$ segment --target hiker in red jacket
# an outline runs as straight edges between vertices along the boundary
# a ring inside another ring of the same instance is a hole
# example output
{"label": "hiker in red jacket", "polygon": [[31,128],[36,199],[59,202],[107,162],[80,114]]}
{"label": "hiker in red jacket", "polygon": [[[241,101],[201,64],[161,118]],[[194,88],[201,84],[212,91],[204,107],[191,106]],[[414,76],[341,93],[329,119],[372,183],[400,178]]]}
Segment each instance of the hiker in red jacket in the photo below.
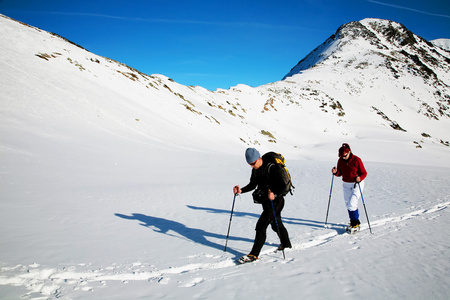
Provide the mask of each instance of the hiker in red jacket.
{"label": "hiker in red jacket", "polygon": [[[359,230],[360,220],[359,222],[358,202],[361,197],[361,192],[364,188],[364,180],[367,175],[365,168],[361,159],[352,153],[350,147],[347,143],[343,143],[339,150],[339,159],[336,167],[332,167],[332,173],[336,176],[342,176],[343,180],[343,190],[345,203],[347,208],[350,220],[350,225],[347,229],[347,231],[354,232]],[[360,185],[361,191],[357,185],[356,184]]]}

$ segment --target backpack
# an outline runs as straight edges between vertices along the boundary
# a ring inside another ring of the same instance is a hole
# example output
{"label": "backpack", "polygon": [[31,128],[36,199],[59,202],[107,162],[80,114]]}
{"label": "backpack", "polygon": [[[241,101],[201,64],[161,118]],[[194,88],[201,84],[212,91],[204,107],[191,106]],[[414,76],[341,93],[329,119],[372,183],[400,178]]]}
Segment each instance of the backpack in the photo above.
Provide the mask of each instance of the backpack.
{"label": "backpack", "polygon": [[289,192],[292,196],[293,194],[293,189],[295,189],[295,186],[293,186],[289,172],[285,165],[285,160],[283,156],[281,154],[273,152],[268,152],[262,156],[263,161],[268,161],[269,163],[267,167],[267,171],[268,170],[274,165],[280,168],[280,169],[282,176],[283,181],[286,187],[284,193],[283,191],[282,196],[284,196]]}

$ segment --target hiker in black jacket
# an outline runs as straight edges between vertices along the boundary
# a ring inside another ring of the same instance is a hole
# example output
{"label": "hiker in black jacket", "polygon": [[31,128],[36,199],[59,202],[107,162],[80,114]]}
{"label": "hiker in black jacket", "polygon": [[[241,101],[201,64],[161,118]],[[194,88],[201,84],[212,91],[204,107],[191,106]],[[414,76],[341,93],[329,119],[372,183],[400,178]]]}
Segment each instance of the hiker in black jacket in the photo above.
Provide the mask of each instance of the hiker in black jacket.
{"label": "hiker in black jacket", "polygon": [[[273,153],[268,153],[261,157],[258,151],[253,148],[248,148],[245,153],[246,159],[252,169],[250,181],[246,186],[241,189],[238,185],[233,188],[234,194],[246,193],[252,190],[256,189],[253,193],[254,202],[262,204],[263,211],[256,225],[256,234],[253,247],[249,254],[240,258],[240,262],[246,262],[253,261],[257,259],[266,240],[266,230],[270,223],[272,229],[279,235],[281,243],[279,250],[284,250],[284,248],[291,248],[291,244],[288,233],[282,222],[281,213],[285,203],[284,196],[290,189],[283,178],[282,169],[272,162],[268,155]],[[276,213],[277,222],[275,222],[274,213],[274,209]]]}

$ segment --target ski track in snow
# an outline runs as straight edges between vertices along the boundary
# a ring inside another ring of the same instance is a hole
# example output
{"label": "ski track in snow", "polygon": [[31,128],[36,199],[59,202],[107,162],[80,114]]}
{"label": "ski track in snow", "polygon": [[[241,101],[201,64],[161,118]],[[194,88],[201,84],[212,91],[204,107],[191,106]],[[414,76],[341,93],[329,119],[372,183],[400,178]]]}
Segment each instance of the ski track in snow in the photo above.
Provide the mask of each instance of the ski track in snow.
{"label": "ski track in snow", "polygon": [[[20,265],[12,267],[1,267],[0,272],[0,285],[22,286],[30,291],[27,295],[32,298],[49,297],[60,298],[63,288],[70,288],[74,290],[91,291],[98,285],[106,286],[107,282],[116,281],[126,283],[130,281],[147,281],[162,284],[168,284],[172,276],[202,271],[226,269],[237,265],[235,261],[223,255],[217,255],[199,254],[201,255],[188,257],[190,259],[205,257],[218,261],[213,263],[195,263],[159,270],[150,270],[154,267],[138,262],[124,266],[116,265],[96,269],[90,264],[82,264],[60,268],[43,268],[37,263],[28,266]],[[374,221],[370,224],[372,229],[394,223],[402,222],[428,214],[436,213],[449,207],[450,202],[443,202],[428,208],[416,210],[394,217],[389,217]],[[319,246],[334,241],[337,237],[342,236],[343,229],[338,227],[342,230],[336,230],[314,237],[309,241],[296,244],[289,251],[300,251]],[[190,278],[184,282],[180,281],[179,287],[189,288],[198,285],[207,280],[196,273],[194,278]],[[265,263],[278,262],[282,259],[273,257],[274,249],[268,249],[261,253],[262,259]],[[217,275],[208,280],[216,280],[239,275],[239,269]],[[298,260],[293,258],[288,258],[281,263],[288,263]],[[361,232],[368,232],[368,225],[361,227]],[[376,230],[372,232],[377,235]],[[77,269],[84,269],[82,272]]]}

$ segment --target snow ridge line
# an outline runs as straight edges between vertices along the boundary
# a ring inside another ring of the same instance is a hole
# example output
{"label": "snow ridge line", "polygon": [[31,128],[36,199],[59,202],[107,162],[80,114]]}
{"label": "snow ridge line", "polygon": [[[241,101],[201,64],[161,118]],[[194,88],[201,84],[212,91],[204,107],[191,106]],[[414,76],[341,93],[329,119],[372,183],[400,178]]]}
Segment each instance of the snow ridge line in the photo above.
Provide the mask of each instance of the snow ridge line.
{"label": "snow ridge line", "polygon": [[385,225],[389,223],[395,223],[404,221],[409,220],[409,219],[418,217],[424,214],[434,213],[445,209],[450,206],[450,202],[443,202],[445,203],[440,203],[432,207],[433,208],[423,209],[417,210],[412,212],[395,217],[386,218],[373,222],[372,227],[376,227]]}
{"label": "snow ridge line", "polygon": [[[93,289],[86,284],[99,283],[105,285],[107,281],[149,281],[164,284],[168,282],[166,276],[171,275],[179,275],[195,271],[221,269],[228,268],[236,265],[235,260],[222,256],[211,256],[210,259],[219,259],[219,262],[209,263],[199,263],[189,264],[161,270],[147,271],[143,270],[139,271],[139,268],[145,267],[140,263],[135,263],[130,267],[120,266],[118,265],[95,270],[76,271],[77,266],[65,267],[61,269],[53,268],[47,268],[39,269],[40,264],[33,264],[28,266],[20,265],[13,267],[0,267],[0,285],[23,286],[32,293],[39,293],[43,295],[57,297],[61,296],[61,289],[69,286],[75,290],[90,291]],[[435,213],[444,210],[450,206],[450,202],[444,202],[427,209],[421,209],[395,217],[386,218],[374,221],[371,225],[373,227],[379,227],[391,223],[401,222],[427,214]],[[296,244],[288,251],[303,250],[319,246],[332,241],[341,234],[336,230],[313,238],[309,241]],[[191,287],[202,281],[198,278],[191,284],[186,284],[180,286],[182,287]],[[262,252],[262,255],[273,253],[273,248]],[[368,230],[368,227],[363,227],[362,231]],[[289,259],[285,262],[295,261],[295,259]],[[279,261],[271,259],[266,261]],[[77,265],[79,266],[90,267],[83,265]],[[124,271],[119,271],[121,267]]]}
{"label": "snow ridge line", "polygon": [[[426,209],[422,209],[418,210],[395,217],[390,217],[378,220],[371,222],[371,227],[378,227],[386,225],[392,223],[402,222],[413,218],[420,217],[421,215],[433,213],[443,210],[450,206],[450,202],[444,202],[436,205],[430,208]],[[340,235],[339,231],[333,231],[333,232],[315,237],[310,241],[293,245],[293,250],[303,250],[322,245],[333,240],[336,237]],[[368,229],[368,226],[362,226],[361,231],[364,231]],[[342,226],[345,227],[345,225]]]}

